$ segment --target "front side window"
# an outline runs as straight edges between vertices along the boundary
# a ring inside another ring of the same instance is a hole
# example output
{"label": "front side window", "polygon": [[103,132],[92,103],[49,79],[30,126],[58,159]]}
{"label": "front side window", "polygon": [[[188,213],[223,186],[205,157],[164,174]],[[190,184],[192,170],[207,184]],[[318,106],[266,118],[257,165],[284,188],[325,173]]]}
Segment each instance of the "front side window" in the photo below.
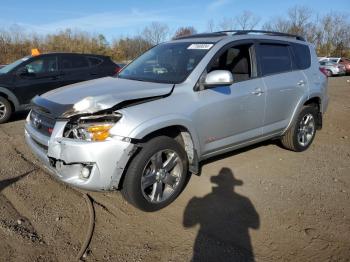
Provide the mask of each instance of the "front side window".
{"label": "front side window", "polygon": [[25,68],[27,69],[28,73],[33,74],[48,73],[58,71],[57,58],[56,56],[51,56],[49,57],[44,57],[38,58],[31,62],[26,65]]}
{"label": "front side window", "polygon": [[169,43],[161,44],[149,50],[124,68],[118,76],[119,78],[150,82],[167,83],[171,83],[175,84],[183,82],[197,65],[208,51],[212,48],[213,44],[211,43],[198,43],[183,42],[179,43]]}
{"label": "front side window", "polygon": [[263,76],[273,74],[287,72],[292,70],[292,61],[288,45],[270,44],[261,44],[259,48],[260,52],[259,51],[260,65],[261,71]]}
{"label": "front side window", "polygon": [[235,82],[247,80],[252,77],[252,64],[250,52],[252,44],[246,44],[230,47],[222,52],[216,57],[214,59],[209,66],[207,71],[208,73],[215,70],[226,70],[232,72],[233,76]]}

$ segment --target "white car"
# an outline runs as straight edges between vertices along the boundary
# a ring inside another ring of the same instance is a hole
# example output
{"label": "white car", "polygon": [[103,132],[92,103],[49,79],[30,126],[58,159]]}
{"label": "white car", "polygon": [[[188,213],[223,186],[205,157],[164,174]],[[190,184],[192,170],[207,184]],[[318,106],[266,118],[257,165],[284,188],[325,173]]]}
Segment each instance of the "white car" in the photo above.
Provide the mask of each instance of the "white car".
{"label": "white car", "polygon": [[345,75],[346,71],[346,69],[344,65],[336,63],[332,61],[323,60],[318,63],[320,63],[320,67],[327,75],[329,77],[337,75]]}

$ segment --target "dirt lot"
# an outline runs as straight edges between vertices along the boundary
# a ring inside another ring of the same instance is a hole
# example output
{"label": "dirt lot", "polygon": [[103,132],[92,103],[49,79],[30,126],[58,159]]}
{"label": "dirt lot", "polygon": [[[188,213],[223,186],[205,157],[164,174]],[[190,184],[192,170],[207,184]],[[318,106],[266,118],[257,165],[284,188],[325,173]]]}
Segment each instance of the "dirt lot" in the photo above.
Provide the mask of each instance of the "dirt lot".
{"label": "dirt lot", "polygon": [[[277,143],[267,142],[208,161],[203,165],[201,177],[193,176],[181,196],[168,208],[156,213],[142,213],[125,202],[119,193],[91,193],[96,214],[95,229],[85,260],[89,261],[188,261],[193,258],[197,260],[218,261],[220,257],[228,261],[248,261],[254,259],[260,261],[350,261],[350,86],[350,77],[330,78],[329,89],[331,100],[324,122],[324,127],[317,135],[312,147],[304,153],[294,153],[280,148]],[[24,143],[23,132],[24,114],[18,114],[12,122],[0,126],[0,261],[72,261],[79,251],[88,229],[89,213],[84,199],[80,193],[56,181],[43,171]]]}

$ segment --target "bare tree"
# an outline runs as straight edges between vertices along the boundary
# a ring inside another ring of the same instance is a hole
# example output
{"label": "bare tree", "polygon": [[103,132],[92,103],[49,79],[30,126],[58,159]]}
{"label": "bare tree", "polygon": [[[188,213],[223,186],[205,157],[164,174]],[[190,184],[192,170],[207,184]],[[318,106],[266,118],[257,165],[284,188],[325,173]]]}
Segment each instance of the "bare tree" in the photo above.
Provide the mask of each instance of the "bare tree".
{"label": "bare tree", "polygon": [[210,32],[214,32],[215,30],[215,24],[213,19],[210,19],[207,23],[207,31]]}
{"label": "bare tree", "polygon": [[197,33],[197,31],[194,27],[190,26],[188,27],[181,27],[177,29],[174,36],[173,35],[173,39],[175,39],[179,37],[187,36],[192,35]]}
{"label": "bare tree", "polygon": [[312,25],[312,21],[311,21],[313,13],[312,10],[305,6],[294,6],[288,10],[288,16],[290,25],[289,32],[290,33],[302,35],[306,35],[307,31]]}
{"label": "bare tree", "polygon": [[242,14],[235,18],[235,21],[238,27],[238,29],[247,30],[251,30],[255,28],[259,23],[260,22],[260,18],[249,11],[244,11]]}
{"label": "bare tree", "polygon": [[221,30],[234,30],[235,28],[235,19],[231,18],[223,18],[221,22],[219,23],[218,28]]}
{"label": "bare tree", "polygon": [[289,21],[283,18],[279,17],[275,18],[274,18],[265,23],[262,28],[265,30],[272,31],[288,33],[290,28],[290,24]]}
{"label": "bare tree", "polygon": [[144,39],[150,43],[154,45],[156,45],[166,40],[169,34],[169,27],[165,24],[157,22],[152,22],[149,26],[145,27],[142,33]]}

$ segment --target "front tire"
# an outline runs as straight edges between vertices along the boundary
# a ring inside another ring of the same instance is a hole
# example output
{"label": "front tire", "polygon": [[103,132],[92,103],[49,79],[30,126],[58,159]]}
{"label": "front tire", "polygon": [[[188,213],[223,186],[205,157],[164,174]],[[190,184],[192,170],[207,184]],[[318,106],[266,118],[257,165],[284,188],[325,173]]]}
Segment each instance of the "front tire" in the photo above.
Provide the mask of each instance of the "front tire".
{"label": "front tire", "polygon": [[152,139],[145,143],[140,152],[133,158],[125,175],[122,189],[122,193],[125,199],[130,203],[141,210],[149,212],[156,211],[168,205],[175,200],[185,186],[188,175],[188,162],[186,153],[183,147],[175,140],[169,137],[161,136]]}
{"label": "front tire", "polygon": [[12,114],[12,108],[10,102],[6,99],[5,98],[0,96],[0,124],[4,123],[8,121]]}
{"label": "front tire", "polygon": [[313,106],[304,106],[299,115],[296,121],[289,129],[284,135],[281,140],[282,143],[285,148],[293,151],[300,152],[306,150],[310,146],[313,141],[316,134],[316,129],[317,109]]}

